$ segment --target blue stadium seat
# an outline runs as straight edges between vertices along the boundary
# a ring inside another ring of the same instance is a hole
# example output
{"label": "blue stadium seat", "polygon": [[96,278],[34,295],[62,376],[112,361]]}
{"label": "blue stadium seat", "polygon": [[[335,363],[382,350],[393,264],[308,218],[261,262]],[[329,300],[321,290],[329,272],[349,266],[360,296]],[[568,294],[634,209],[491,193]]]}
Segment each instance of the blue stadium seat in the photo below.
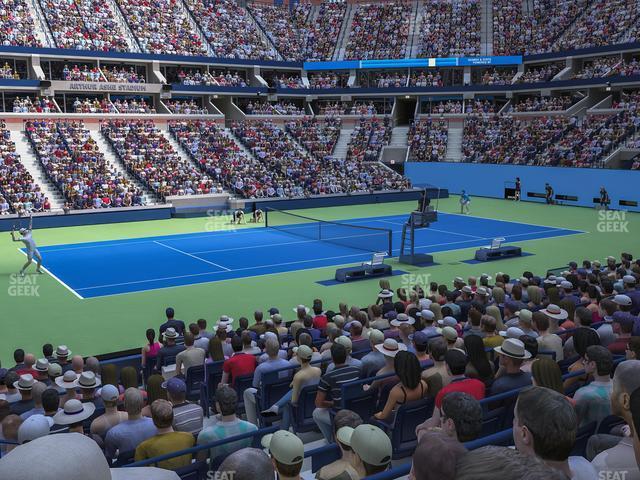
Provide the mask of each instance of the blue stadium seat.
{"label": "blue stadium seat", "polygon": [[125,452],[120,452],[117,458],[113,461],[111,466],[114,468],[122,467],[131,463],[133,463],[135,456],[135,449]]}
{"label": "blue stadium seat", "polygon": [[513,434],[512,427],[493,434],[488,436],[483,436],[475,440],[467,442],[463,445],[469,450],[473,450],[489,445],[501,446],[505,446],[505,447],[514,445]]}
{"label": "blue stadium seat", "polygon": [[258,415],[258,419],[261,426],[266,426],[281,418],[281,413],[276,416],[265,417],[259,414],[261,411],[270,407],[289,391],[294,369],[283,369],[268,373],[262,376],[261,386],[258,390],[256,397],[256,403]]}
{"label": "blue stadium seat", "polygon": [[586,451],[586,447],[589,439],[596,431],[597,426],[597,422],[592,422],[579,428],[576,436],[576,441],[573,449],[570,456],[585,456]]}
{"label": "blue stadium seat", "polygon": [[317,393],[317,385],[311,385],[303,388],[300,392],[297,405],[292,405],[292,426],[295,433],[302,433],[317,430],[317,426],[312,415],[315,408],[315,400]]}
{"label": "blue stadium seat", "polygon": [[243,413],[244,409],[244,405],[243,394],[245,390],[252,387],[253,378],[253,374],[248,375],[240,376],[234,379],[234,388],[236,391],[238,398],[238,411]]}
{"label": "blue stadium seat", "polygon": [[176,474],[183,480],[200,480],[206,478],[208,467],[206,461],[197,461],[188,466],[175,470]]}
{"label": "blue stadium seat", "polygon": [[397,460],[412,455],[417,445],[416,427],[432,416],[434,407],[434,399],[430,397],[416,401],[403,404],[397,409],[393,423],[378,421],[373,422],[391,434],[391,440],[393,452],[392,459]]}
{"label": "blue stadium seat", "polygon": [[311,457],[311,463],[312,465],[311,470],[314,474],[323,467],[341,458],[341,452],[339,447],[336,443],[332,443],[319,448],[305,452],[304,456],[307,458]]}
{"label": "blue stadium seat", "polygon": [[205,382],[205,365],[198,365],[187,368],[186,377],[185,381],[187,389],[187,399],[193,401],[198,400],[200,393],[200,385]]}
{"label": "blue stadium seat", "polygon": [[363,350],[356,352],[352,353],[351,356],[356,359],[360,360],[369,353],[371,352],[371,349],[365,349],[367,350]]}

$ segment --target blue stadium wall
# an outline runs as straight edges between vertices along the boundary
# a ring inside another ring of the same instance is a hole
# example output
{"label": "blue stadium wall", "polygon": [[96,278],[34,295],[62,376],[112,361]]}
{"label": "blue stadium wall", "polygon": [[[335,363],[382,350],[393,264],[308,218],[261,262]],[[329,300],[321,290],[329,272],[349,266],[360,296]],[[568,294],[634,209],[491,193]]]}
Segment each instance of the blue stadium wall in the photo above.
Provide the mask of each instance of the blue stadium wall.
{"label": "blue stadium wall", "polygon": [[[555,190],[555,194],[570,197],[576,197],[576,200],[560,200],[561,204],[594,207],[593,198],[598,197],[601,186],[605,186],[610,195],[612,208],[634,211],[640,211],[637,205],[640,201],[640,171],[549,167],[541,167],[483,164],[457,163],[422,163],[410,162],[405,165],[405,175],[409,177],[415,186],[429,184],[448,189],[451,194],[458,194],[464,189],[472,196],[503,198],[505,186],[513,186],[516,177],[520,177],[522,184],[522,200],[544,202],[544,198],[529,197],[527,192],[543,193],[545,182],[550,183]],[[619,205],[620,200],[636,202],[636,206]]]}

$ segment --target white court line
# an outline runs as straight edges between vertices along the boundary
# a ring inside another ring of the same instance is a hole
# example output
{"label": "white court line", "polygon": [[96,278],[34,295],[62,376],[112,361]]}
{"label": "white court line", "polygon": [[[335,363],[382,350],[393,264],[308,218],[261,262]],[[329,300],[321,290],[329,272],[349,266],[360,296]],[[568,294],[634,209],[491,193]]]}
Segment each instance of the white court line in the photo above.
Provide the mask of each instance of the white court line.
{"label": "white court line", "polygon": [[[519,224],[531,226],[544,227],[549,229],[558,230],[569,230],[569,229],[562,227],[551,226],[547,225],[533,224],[524,222],[505,220],[487,217],[471,215],[472,214],[463,214],[443,212],[438,211],[438,214],[446,215],[461,216],[467,218],[474,218],[494,221],[508,223]],[[584,231],[576,230],[572,230],[582,233],[590,233]]]}
{"label": "white court line", "polygon": [[[484,237],[455,232],[448,231],[446,230],[436,229],[429,226],[428,228],[427,226],[427,231],[432,231],[449,234],[467,237],[472,238],[479,240],[484,240]],[[401,224],[394,222],[383,220],[375,220],[376,222],[389,224],[403,226],[406,224]]]}
{"label": "white court line", "polygon": [[[153,279],[94,286],[80,288],[77,290],[90,290],[120,286],[169,280],[219,274],[224,272],[218,271],[206,272],[201,273],[159,278]],[[232,272],[252,270],[304,263],[313,263],[321,261],[353,257],[363,257],[368,254],[364,253],[312,259],[264,265],[260,265],[249,267],[245,267],[234,269],[227,269]],[[432,247],[452,245],[474,242],[478,240],[490,240],[494,237],[481,238],[454,242],[416,246],[415,249],[432,248]],[[532,234],[537,234],[557,231],[557,229],[545,230],[523,234],[512,235],[509,237],[522,236]],[[278,274],[283,272],[272,272],[264,275]],[[326,265],[316,268],[326,268]],[[128,293],[136,293],[134,292],[124,292],[121,294]],[[162,288],[169,288],[174,286],[168,287],[159,287]],[[540,239],[530,239],[533,240],[542,240]],[[103,296],[112,296],[110,295],[100,295]],[[120,293],[112,295],[120,295]]]}
{"label": "white court line", "polygon": [[158,241],[154,241],[152,242],[156,244],[185,255],[195,259],[203,262],[217,267],[227,271],[230,271],[230,269],[221,265],[201,258],[195,255],[189,253],[170,246],[164,244]]}
{"label": "white court line", "polygon": [[[45,267],[41,265],[41,268],[62,285],[77,297],[80,299],[85,299],[78,292],[69,286]],[[18,248],[18,251],[28,258],[28,257],[27,253]],[[43,259],[44,261],[44,256]]]}

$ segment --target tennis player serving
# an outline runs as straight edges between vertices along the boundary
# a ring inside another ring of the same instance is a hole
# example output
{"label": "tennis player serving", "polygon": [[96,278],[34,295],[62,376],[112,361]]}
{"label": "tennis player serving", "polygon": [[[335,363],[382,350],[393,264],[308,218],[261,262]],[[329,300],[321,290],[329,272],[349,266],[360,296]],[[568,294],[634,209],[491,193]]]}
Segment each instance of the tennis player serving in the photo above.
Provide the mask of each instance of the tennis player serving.
{"label": "tennis player serving", "polygon": [[36,272],[40,274],[44,273],[41,269],[42,261],[42,257],[32,236],[33,224],[32,216],[30,216],[28,228],[20,228],[19,230],[20,238],[16,238],[15,233],[16,233],[14,228],[11,232],[11,237],[14,242],[23,242],[26,248],[28,260],[27,262],[20,271],[20,276],[24,276],[24,272],[32,262],[35,256],[37,263]]}

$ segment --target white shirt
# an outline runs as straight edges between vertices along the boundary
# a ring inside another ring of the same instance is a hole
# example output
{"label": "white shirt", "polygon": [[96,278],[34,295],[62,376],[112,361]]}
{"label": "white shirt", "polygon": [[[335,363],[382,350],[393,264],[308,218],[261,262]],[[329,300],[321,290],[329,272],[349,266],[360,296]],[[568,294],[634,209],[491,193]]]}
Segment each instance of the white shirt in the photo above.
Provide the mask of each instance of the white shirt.
{"label": "white shirt", "polygon": [[579,456],[572,456],[568,458],[569,465],[572,475],[570,480],[594,480],[599,478],[597,470],[594,467],[586,458]]}
{"label": "white shirt", "polygon": [[27,230],[20,240],[24,243],[28,251],[31,252],[35,251],[37,247],[36,246],[35,242],[32,237],[32,234],[30,230]]}

